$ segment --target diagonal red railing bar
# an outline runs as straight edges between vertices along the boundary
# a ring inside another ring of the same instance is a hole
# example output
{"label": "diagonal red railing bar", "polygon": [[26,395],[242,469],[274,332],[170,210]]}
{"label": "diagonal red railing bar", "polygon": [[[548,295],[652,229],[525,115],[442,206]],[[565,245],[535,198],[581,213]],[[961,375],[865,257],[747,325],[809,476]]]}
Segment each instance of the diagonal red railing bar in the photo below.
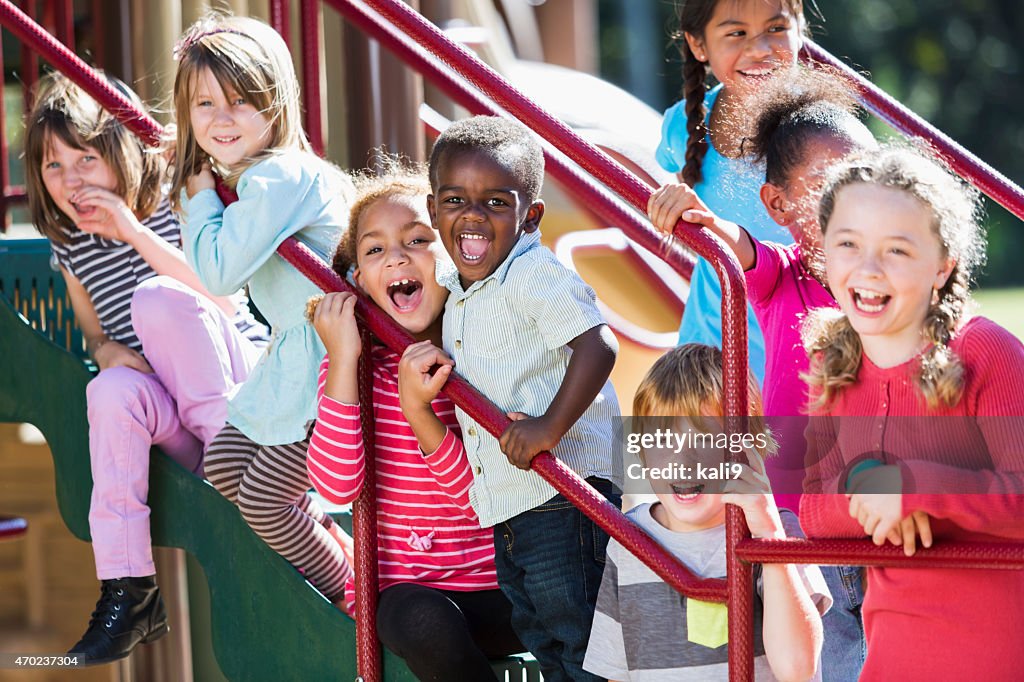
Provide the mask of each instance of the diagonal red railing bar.
{"label": "diagonal red railing bar", "polygon": [[[592,518],[624,546],[639,557],[670,585],[688,596],[706,601],[725,601],[725,586],[722,580],[696,578],[644,532],[624,518],[620,511],[608,502],[576,474],[547,452],[534,459],[534,469]],[[348,291],[359,294],[356,310],[357,315],[384,344],[401,354],[413,338],[373,303],[335,273],[307,247],[293,239],[288,239],[277,252],[324,291]],[[494,435],[499,435],[510,422],[504,413],[454,372],[444,389],[449,398]]]}
{"label": "diagonal red railing bar", "polygon": [[[661,257],[683,277],[689,279],[695,260],[678,242],[666,239],[618,197],[573,165],[561,154],[545,149],[546,171],[570,193],[586,203],[589,210],[610,225],[621,226],[633,235],[644,235],[634,239]],[[410,44],[396,27],[359,3],[342,0],[325,0],[348,21],[374,39],[427,79],[447,96],[473,114],[506,115],[494,102],[486,98],[427,51],[415,43]]]}
{"label": "diagonal red railing bar", "polygon": [[880,547],[867,540],[816,539],[762,540],[746,539],[738,543],[735,549],[737,556],[747,563],[784,563],[889,567],[1003,569],[1024,569],[1024,543],[985,543],[973,542],[939,543],[930,548],[919,547],[913,557],[906,556],[902,548],[888,544]]}
{"label": "diagonal red railing bar", "polygon": [[75,54],[8,0],[0,0],[0,23],[26,45],[30,47],[58,70],[69,76],[103,107],[114,115],[134,133],[151,145],[159,145],[163,128],[156,120],[135,108],[127,98]]}
{"label": "diagonal red railing bar", "polygon": [[859,73],[814,43],[807,41],[801,56],[812,63],[823,64],[835,69],[851,81],[859,90],[864,105],[873,114],[901,133],[927,141],[955,172],[1020,219],[1024,220],[1024,190],[944,133],[923,119]]}

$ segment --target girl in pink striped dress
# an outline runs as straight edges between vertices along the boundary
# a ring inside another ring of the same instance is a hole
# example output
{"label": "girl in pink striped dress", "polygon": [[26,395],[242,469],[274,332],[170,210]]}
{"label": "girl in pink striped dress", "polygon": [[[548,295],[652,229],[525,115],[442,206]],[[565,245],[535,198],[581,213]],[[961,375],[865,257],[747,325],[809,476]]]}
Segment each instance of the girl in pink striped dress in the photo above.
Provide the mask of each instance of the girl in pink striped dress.
{"label": "girl in pink striped dress", "polygon": [[[383,176],[367,176],[357,182],[357,197],[351,209],[350,228],[338,248],[333,267],[343,277],[352,269],[352,279],[373,301],[419,340],[429,343],[412,345],[403,358],[381,345],[373,348],[375,440],[379,570],[381,593],[378,608],[378,633],[386,646],[403,658],[420,679],[453,680],[495,679],[487,658],[523,650],[510,626],[510,606],[496,584],[492,532],[482,529],[468,499],[473,475],[463,449],[453,404],[438,393],[451,368],[445,365],[432,380],[424,381],[416,369],[431,341],[440,347],[441,317],[448,291],[436,282],[435,268],[452,267],[430,224],[425,202],[430,189],[424,172],[396,166]],[[312,485],[328,500],[342,504],[354,501],[364,481],[366,455],[361,432],[356,369],[362,348],[354,316],[355,297],[347,293],[331,293],[321,299],[312,313],[312,321],[328,352],[320,368],[317,421],[310,442],[307,464]],[[422,396],[445,427],[431,452],[421,451],[398,398],[400,363],[403,390]],[[353,584],[350,580],[345,595],[349,608],[353,602]]]}

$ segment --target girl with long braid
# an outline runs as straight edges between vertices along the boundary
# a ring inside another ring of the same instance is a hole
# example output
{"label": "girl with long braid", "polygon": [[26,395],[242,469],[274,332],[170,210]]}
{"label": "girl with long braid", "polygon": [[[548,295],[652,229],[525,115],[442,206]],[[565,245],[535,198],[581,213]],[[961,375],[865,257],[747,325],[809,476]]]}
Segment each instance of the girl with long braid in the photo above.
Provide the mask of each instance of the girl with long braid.
{"label": "girl with long braid", "polygon": [[[748,126],[746,102],[770,77],[794,66],[806,27],[801,0],[685,0],[680,4],[678,36],[683,63],[683,99],[665,111],[661,141],[657,150],[657,163],[694,189],[710,210],[720,217],[744,226],[756,240],[786,241],[787,232],[773,221],[758,197],[765,175],[763,163],[755,163],[741,154],[742,136]],[[721,347],[721,290],[716,276],[710,265],[701,258],[693,273],[680,330],[680,343],[695,342]],[[761,381],[765,367],[764,339],[752,309],[748,311],[750,366]],[[708,92],[706,81],[710,74],[720,83]]]}

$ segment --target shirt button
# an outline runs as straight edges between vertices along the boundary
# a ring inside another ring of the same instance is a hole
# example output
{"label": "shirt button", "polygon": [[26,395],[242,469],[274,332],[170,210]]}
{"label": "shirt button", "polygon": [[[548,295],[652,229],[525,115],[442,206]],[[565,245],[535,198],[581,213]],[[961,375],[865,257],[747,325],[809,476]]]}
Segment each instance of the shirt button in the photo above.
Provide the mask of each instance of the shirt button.
{"label": "shirt button", "polygon": [[464,303],[464,301],[465,300],[461,299],[456,302],[456,306],[458,307],[462,307]]}
{"label": "shirt button", "polygon": [[468,435],[472,436],[470,437],[475,437],[476,435],[476,431],[475,427],[470,427],[468,431]]}
{"label": "shirt button", "polygon": [[482,468],[479,466],[474,466],[473,470],[476,475],[478,475],[482,473]]}
{"label": "shirt button", "polygon": [[458,340],[458,338],[455,342],[455,348],[461,348],[462,344],[461,340]]}

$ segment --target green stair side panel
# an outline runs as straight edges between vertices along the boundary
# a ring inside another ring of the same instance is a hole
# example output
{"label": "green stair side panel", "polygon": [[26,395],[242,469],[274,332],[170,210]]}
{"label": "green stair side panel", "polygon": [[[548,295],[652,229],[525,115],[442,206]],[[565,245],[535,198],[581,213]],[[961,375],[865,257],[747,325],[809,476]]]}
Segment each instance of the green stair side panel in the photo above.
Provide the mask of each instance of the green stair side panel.
{"label": "green stair side panel", "polygon": [[[210,586],[212,641],[219,665],[229,679],[249,682],[291,680],[352,680],[356,678],[354,624],[313,589],[295,569],[252,533],[234,506],[201,479],[195,477],[158,451],[154,451],[149,484],[153,543],[185,549],[200,562]],[[57,502],[66,525],[80,539],[89,540],[88,511],[91,492],[85,388],[92,375],[81,359],[51,340],[42,324],[38,305],[26,307],[26,303],[38,302],[40,293],[64,297],[62,276],[49,268],[49,250],[44,240],[21,241],[0,240],[0,383],[0,421],[33,423],[47,439],[55,463]],[[386,653],[384,669],[387,681],[415,680],[402,660]],[[60,311],[66,320],[70,310]]]}
{"label": "green stair side panel", "polygon": [[[150,474],[151,533],[155,545],[183,548],[198,561],[209,585],[212,644],[220,668],[228,679],[249,682],[292,680],[356,680],[354,622],[339,612],[292,567],[251,531],[234,506],[205,481],[194,476],[154,448]],[[0,422],[31,422],[45,435],[55,464],[57,502],[65,524],[78,538],[89,541],[88,512],[92,486],[85,391],[93,372],[86,363],[80,332],[75,328],[62,276],[50,267],[50,251],[46,240],[0,240]],[[493,662],[499,680],[506,682],[540,682],[535,660],[514,657]],[[384,677],[387,682],[414,682],[415,678],[402,659],[384,650]],[[350,529],[350,517],[341,517],[342,525]]]}

